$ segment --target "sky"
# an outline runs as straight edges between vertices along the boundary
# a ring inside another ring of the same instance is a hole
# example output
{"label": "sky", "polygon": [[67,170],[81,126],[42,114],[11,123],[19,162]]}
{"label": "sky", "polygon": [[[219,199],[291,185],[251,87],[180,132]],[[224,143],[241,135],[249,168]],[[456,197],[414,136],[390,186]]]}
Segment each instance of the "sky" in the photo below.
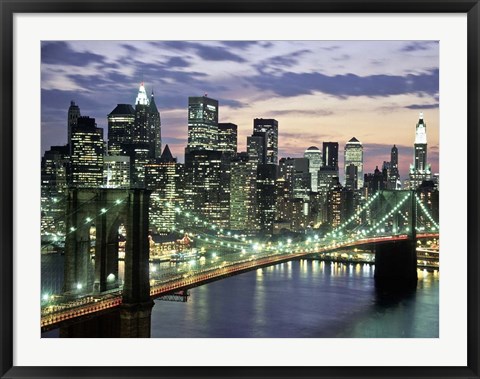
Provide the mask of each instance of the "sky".
{"label": "sky", "polygon": [[390,149],[395,143],[399,152],[399,168],[402,181],[408,178],[408,167],[412,163],[415,128],[421,111],[427,124],[428,160],[434,173],[438,172],[439,136],[439,46],[437,41],[50,41],[42,43],[41,66],[41,117],[42,153],[52,145],[64,145],[67,140],[67,112],[72,99],[79,106],[82,116],[94,117],[107,138],[107,116],[119,103],[134,104],[140,83],[144,82],[148,93],[154,92],[155,100],[161,116],[163,145],[168,144],[174,156],[183,163],[187,136],[187,109],[189,96],[207,96],[219,101],[219,122],[231,122],[238,125],[238,151],[246,151],[246,137],[252,134],[253,118],[275,118],[279,124],[279,157],[301,157],[309,146],[322,147],[322,142],[339,142],[339,165],[342,173],[344,146],[353,136],[362,142],[364,149],[364,173],[371,173],[385,161],[390,161]]}

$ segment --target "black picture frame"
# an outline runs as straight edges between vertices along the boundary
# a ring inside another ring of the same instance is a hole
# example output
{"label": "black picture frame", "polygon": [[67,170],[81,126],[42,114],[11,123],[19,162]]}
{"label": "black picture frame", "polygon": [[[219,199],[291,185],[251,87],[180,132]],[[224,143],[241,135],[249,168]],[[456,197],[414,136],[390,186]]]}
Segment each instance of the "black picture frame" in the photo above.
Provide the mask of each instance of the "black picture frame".
{"label": "black picture frame", "polygon": [[[480,270],[478,255],[480,251],[479,214],[479,116],[480,112],[479,85],[479,34],[480,5],[478,0],[403,0],[399,1],[373,0],[362,1],[344,0],[255,1],[251,0],[234,0],[230,1],[212,0],[195,1],[191,0],[144,0],[140,1],[126,0],[44,1],[0,0],[1,22],[1,44],[2,58],[0,64],[1,76],[0,81],[1,95],[0,112],[1,116],[0,139],[0,175],[2,183],[0,194],[1,217],[0,222],[0,267],[1,271],[0,282],[1,309],[0,316],[0,373],[2,378],[72,377],[83,378],[157,377],[161,378],[206,377],[262,378],[267,377],[340,377],[347,378],[376,377],[437,378],[442,377],[479,378],[479,285],[478,274]],[[18,13],[80,13],[151,13],[155,12],[164,13],[182,12],[197,13],[360,13],[440,13],[450,12],[467,14],[468,30],[468,152],[468,267],[468,329],[467,366],[463,367],[21,367],[13,365],[13,251],[13,222],[14,217],[13,200],[14,193],[13,182],[14,173],[13,150],[13,16]]]}

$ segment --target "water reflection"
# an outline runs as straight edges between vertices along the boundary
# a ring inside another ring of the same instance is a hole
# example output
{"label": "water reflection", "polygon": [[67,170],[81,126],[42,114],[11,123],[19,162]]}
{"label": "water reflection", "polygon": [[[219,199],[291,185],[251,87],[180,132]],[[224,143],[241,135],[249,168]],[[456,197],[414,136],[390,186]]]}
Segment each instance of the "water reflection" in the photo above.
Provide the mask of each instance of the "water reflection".
{"label": "water reflection", "polygon": [[367,264],[345,264],[300,260],[254,271],[203,286],[192,290],[189,302],[185,303],[158,302],[153,310],[152,319],[157,327],[152,328],[152,337],[274,337],[329,337],[373,337],[438,337],[438,276],[433,273],[420,274],[417,290],[413,292],[391,294],[376,290],[373,278],[374,268]]}

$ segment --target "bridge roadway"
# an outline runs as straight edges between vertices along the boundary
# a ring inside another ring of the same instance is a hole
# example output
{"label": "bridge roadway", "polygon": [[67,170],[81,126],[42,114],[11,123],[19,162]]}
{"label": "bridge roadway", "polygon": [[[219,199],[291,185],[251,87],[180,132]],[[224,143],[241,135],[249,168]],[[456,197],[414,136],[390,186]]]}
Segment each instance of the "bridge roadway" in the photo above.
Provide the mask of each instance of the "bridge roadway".
{"label": "bridge roadway", "polygon": [[[286,245],[288,252],[268,252],[265,256],[241,254],[241,260],[236,259],[229,261],[224,260],[219,264],[191,272],[170,274],[159,280],[151,280],[150,297],[154,299],[183,290],[185,290],[241,273],[301,258],[316,253],[326,253],[345,248],[407,240],[408,235],[400,235],[396,236],[381,236],[328,244],[321,246],[314,242],[310,243],[314,248],[305,245],[301,248],[296,244],[292,244],[290,248]],[[118,307],[122,304],[122,289],[96,295],[86,296],[66,303],[48,306],[41,309],[41,332],[68,325],[109,312]],[[439,238],[439,233],[417,234],[417,238]]]}

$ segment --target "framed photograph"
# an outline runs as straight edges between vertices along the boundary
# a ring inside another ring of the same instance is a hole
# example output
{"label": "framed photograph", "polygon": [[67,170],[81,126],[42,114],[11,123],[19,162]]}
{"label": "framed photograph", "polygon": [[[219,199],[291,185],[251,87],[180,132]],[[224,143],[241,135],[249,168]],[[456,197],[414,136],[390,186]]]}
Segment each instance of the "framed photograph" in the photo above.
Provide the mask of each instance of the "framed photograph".
{"label": "framed photograph", "polygon": [[26,2],[2,1],[1,116],[1,229],[1,377],[385,377],[479,377],[478,255],[479,33],[479,1],[421,2],[230,2]]}

